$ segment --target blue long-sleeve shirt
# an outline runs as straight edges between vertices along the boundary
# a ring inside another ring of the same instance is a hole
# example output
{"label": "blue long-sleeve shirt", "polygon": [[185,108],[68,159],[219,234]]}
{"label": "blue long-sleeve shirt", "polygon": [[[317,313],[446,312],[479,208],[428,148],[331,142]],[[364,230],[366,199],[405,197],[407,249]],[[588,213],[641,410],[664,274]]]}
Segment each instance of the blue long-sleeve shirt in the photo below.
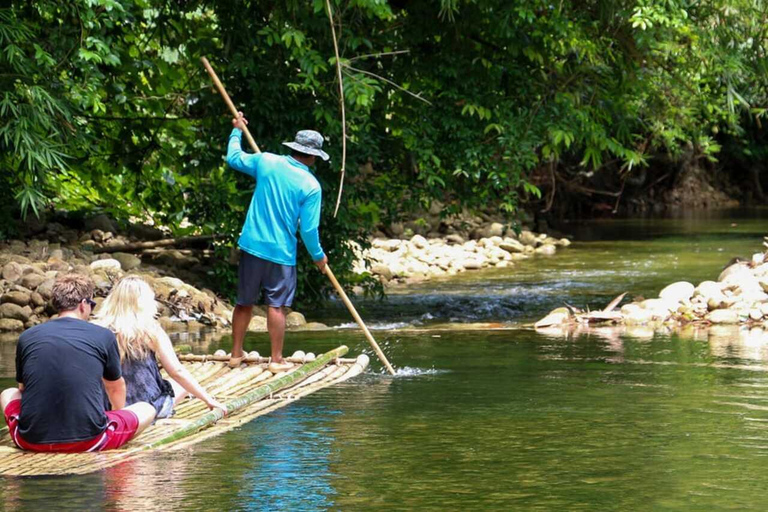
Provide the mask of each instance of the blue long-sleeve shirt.
{"label": "blue long-sleeve shirt", "polygon": [[325,256],[320,244],[318,230],[321,208],[321,187],[309,168],[291,157],[265,153],[249,154],[242,151],[241,146],[242,131],[234,128],[229,138],[227,160],[230,167],[253,177],[256,181],[256,186],[238,243],[241,250],[263,259],[284,265],[296,266],[297,229],[313,261],[321,260]]}

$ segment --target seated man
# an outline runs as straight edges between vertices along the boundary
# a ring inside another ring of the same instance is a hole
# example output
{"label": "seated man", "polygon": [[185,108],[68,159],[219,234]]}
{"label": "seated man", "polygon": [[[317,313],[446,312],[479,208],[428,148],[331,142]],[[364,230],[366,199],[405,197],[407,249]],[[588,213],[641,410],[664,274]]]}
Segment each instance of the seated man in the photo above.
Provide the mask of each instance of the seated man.
{"label": "seated man", "polygon": [[[29,329],[19,337],[16,354],[16,377],[19,387],[5,390],[0,395],[0,403],[14,443],[21,449],[43,452],[75,452],[98,451],[120,447],[148,426],[154,419],[155,407],[142,401],[125,408],[126,388],[121,373],[121,366],[115,335],[109,330],[86,322],[96,303],[92,300],[94,287],[93,282],[86,276],[70,274],[57,279],[52,290],[52,304],[59,312],[58,318]],[[113,410],[104,412],[104,391],[105,389]]]}

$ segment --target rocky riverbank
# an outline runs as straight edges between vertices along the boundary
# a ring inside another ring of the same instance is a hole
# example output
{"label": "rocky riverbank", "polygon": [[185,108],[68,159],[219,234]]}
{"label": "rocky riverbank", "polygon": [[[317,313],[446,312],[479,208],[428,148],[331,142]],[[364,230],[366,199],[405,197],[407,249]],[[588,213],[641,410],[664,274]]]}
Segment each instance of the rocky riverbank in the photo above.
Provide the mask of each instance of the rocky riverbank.
{"label": "rocky riverbank", "polygon": [[499,223],[493,223],[485,230],[479,233],[488,235],[468,240],[456,233],[428,239],[421,235],[415,235],[408,239],[373,238],[370,249],[362,250],[357,246],[358,261],[354,264],[354,271],[358,273],[369,272],[376,276],[385,284],[416,282],[439,276],[454,275],[463,272],[492,267],[497,268],[505,268],[513,266],[515,262],[535,256],[553,256],[560,247],[570,246],[570,241],[566,238],[557,239],[544,233],[537,234],[525,229],[518,235],[510,230],[504,231],[504,227]]}
{"label": "rocky riverbank", "polygon": [[[731,325],[744,324],[768,328],[768,251],[754,254],[749,261],[738,261],[724,269],[715,281],[705,281],[696,285],[683,281],[670,284],[661,290],[658,297],[626,304],[617,309],[623,296],[618,297],[603,309],[586,312],[570,307],[557,308],[535,324],[537,328],[556,326],[588,324],[614,324],[655,326],[697,324]],[[768,248],[768,236],[764,244]]]}
{"label": "rocky riverbank", "polygon": [[[16,333],[45,321],[56,314],[50,303],[52,286],[56,277],[61,273],[75,272],[90,276],[96,284],[95,301],[99,304],[119,279],[127,273],[143,277],[154,289],[160,312],[159,320],[167,331],[198,331],[205,328],[227,328],[231,323],[232,305],[209,289],[196,287],[178,278],[165,267],[153,264],[158,255],[152,255],[148,262],[129,252],[95,253],[101,247],[124,246],[142,239],[138,235],[125,233],[121,234],[101,229],[110,227],[109,219],[100,219],[101,226],[86,231],[70,228],[58,223],[50,223],[45,230],[26,240],[12,240],[0,243],[0,333]],[[307,323],[302,313],[291,311],[287,316],[288,328],[318,329],[327,328],[323,324]],[[253,331],[266,331],[266,310],[257,307],[249,328]],[[172,253],[178,252],[180,257],[186,257],[183,252],[172,249]],[[177,255],[165,256],[177,259]]]}

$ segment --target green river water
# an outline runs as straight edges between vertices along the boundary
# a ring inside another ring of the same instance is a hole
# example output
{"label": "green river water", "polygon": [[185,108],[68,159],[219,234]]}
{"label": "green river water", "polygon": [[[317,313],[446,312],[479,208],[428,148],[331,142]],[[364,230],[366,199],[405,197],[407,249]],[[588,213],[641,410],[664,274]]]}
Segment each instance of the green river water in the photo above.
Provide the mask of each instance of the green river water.
{"label": "green river water", "polygon": [[[666,284],[683,279],[695,282],[715,278],[732,256],[748,256],[761,249],[768,211],[752,211],[690,218],[596,222],[574,227],[571,232],[584,240],[552,257],[523,262],[513,269],[467,273],[453,279],[413,285],[397,290],[386,303],[364,302],[360,307],[393,364],[400,369],[396,378],[385,376],[375,359],[366,375],[317,393],[201,445],[176,453],[159,453],[85,477],[0,479],[0,503],[5,510],[324,510],[763,510],[768,477],[768,339],[761,329],[679,333],[599,330],[582,334],[538,333],[524,325],[565,302],[580,306],[602,307],[620,292],[652,297]],[[299,349],[321,352],[345,343],[353,354],[369,351],[359,332],[342,326],[331,331],[288,334],[287,352]],[[13,345],[0,345],[0,385],[13,383]],[[229,347],[229,338],[182,338],[197,351]],[[339,305],[331,305],[313,318],[337,325],[348,321]],[[262,334],[248,336],[247,348],[268,352],[268,338]],[[498,324],[503,329],[477,329],[480,322]]]}

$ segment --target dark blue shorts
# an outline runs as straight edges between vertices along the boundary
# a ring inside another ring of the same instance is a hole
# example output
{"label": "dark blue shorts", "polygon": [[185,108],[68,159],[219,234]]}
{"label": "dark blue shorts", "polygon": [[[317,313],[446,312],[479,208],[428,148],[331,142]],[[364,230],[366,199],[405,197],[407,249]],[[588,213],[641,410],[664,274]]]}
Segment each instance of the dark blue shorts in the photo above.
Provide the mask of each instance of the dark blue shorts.
{"label": "dark blue shorts", "polygon": [[250,306],[259,303],[263,291],[266,305],[272,307],[291,306],[294,298],[297,282],[296,267],[274,263],[252,255],[242,250],[239,265],[239,275],[237,305]]}

